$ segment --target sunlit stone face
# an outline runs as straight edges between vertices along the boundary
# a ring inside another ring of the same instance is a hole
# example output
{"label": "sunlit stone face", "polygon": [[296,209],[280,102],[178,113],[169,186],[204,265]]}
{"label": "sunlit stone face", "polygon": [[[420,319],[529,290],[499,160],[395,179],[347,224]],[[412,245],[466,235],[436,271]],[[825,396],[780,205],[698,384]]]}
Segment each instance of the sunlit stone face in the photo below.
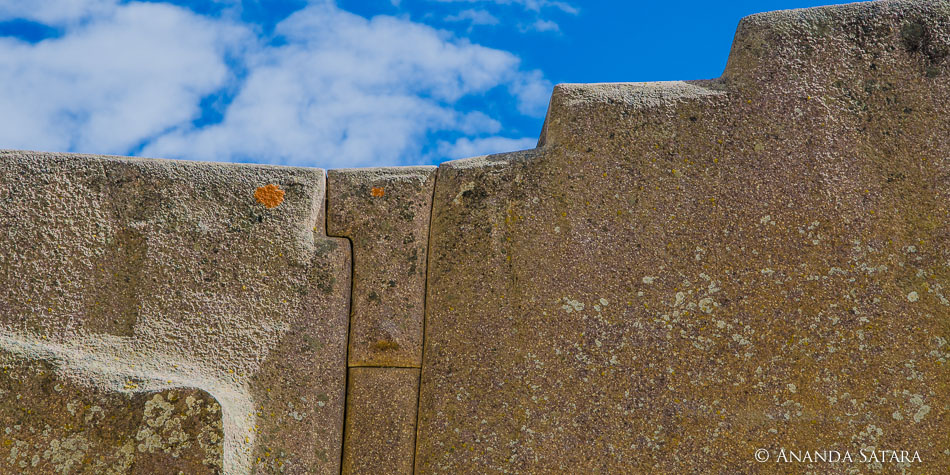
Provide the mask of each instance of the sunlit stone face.
{"label": "sunlit stone face", "polygon": [[124,466],[180,467],[186,473],[219,472],[241,474],[257,469],[337,474],[341,447],[350,266],[348,242],[322,234],[325,180],[323,170],[8,152],[0,155],[0,182],[17,184],[3,190],[0,223],[0,348],[6,352],[9,390],[1,393],[0,417],[9,422],[10,466],[24,472],[44,473],[67,468],[122,473]]}

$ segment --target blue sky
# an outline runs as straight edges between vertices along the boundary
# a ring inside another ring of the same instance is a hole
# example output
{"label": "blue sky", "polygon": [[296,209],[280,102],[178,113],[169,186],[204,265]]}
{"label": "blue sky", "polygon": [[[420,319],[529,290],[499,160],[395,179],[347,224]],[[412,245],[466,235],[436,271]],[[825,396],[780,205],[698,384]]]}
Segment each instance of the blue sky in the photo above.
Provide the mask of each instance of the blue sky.
{"label": "blue sky", "polygon": [[264,163],[331,168],[441,163],[446,160],[533,147],[538,137],[552,86],[564,82],[631,82],[713,78],[721,75],[739,18],[756,12],[821,5],[828,1],[639,2],[552,0],[234,0],[129,2],[117,0],[0,0],[0,148]]}

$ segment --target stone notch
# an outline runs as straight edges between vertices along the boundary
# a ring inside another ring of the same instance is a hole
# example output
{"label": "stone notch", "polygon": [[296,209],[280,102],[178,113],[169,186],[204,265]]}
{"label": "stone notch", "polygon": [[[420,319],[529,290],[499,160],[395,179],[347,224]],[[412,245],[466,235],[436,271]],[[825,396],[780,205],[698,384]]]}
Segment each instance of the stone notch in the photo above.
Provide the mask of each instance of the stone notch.
{"label": "stone notch", "polygon": [[[757,448],[770,449],[773,462],[780,448],[859,450],[918,450],[922,460],[906,467],[920,473],[950,473],[947,429],[950,425],[950,84],[950,1],[889,1],[755,15],[741,23],[724,77],[708,81],[557,86],[553,95],[541,147],[535,150],[449,162],[440,166],[433,204],[415,473],[755,473],[772,469],[754,459]],[[869,464],[815,465],[791,470],[873,470]],[[901,470],[900,465],[885,461],[882,471]]]}
{"label": "stone notch", "polygon": [[347,414],[345,430],[343,461],[343,474],[355,474],[374,473],[400,475],[411,475],[413,471],[416,415],[418,400],[419,368],[393,368],[355,367],[349,369],[347,399]]}
{"label": "stone notch", "polygon": [[[48,465],[74,460],[73,470],[97,471],[101,460],[91,456],[114,450],[115,459],[105,460],[109,468],[130,460],[198,473],[204,465],[231,474],[266,473],[339,474],[342,442],[350,265],[349,242],[323,236],[325,183],[323,170],[298,168],[5,151],[0,153],[0,304],[0,344],[10,374],[22,374],[32,367],[46,367],[53,388],[14,384],[0,395],[0,415],[9,443],[0,444],[0,465],[11,463],[5,471],[27,468],[46,474]],[[23,403],[47,395],[50,403],[26,408]],[[23,432],[48,426],[56,429],[42,435]],[[59,447],[59,453],[46,460],[46,447]],[[190,397],[201,403],[203,413],[188,403]],[[179,430],[188,435],[191,446],[186,448]],[[209,413],[212,398],[221,413]]]}
{"label": "stone notch", "polygon": [[354,250],[352,312],[349,341],[349,366],[420,367],[422,355],[422,333],[429,219],[436,167],[394,167],[330,170],[328,176],[327,230],[330,235],[350,238]]}

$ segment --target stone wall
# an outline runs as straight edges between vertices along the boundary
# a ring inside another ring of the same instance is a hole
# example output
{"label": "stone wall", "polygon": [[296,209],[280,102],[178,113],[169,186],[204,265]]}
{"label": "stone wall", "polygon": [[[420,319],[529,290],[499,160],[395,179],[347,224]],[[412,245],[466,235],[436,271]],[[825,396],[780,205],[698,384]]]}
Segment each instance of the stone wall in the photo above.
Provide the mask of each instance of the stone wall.
{"label": "stone wall", "polygon": [[[0,153],[0,473],[840,473],[950,473],[950,1],[878,2],[759,14],[741,20],[723,77],[704,81],[556,86],[538,149],[449,162],[436,167],[329,170],[10,151]],[[830,463],[814,459],[829,450],[855,460]]]}

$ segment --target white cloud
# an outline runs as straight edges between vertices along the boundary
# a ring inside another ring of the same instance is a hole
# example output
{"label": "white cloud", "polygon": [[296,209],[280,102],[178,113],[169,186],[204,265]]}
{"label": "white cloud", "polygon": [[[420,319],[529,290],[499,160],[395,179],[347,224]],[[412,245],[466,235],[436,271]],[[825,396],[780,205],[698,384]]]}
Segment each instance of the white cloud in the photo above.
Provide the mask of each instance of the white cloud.
{"label": "white cloud", "polygon": [[0,65],[0,111],[0,144],[6,148],[35,148],[48,150],[125,153],[147,138],[198,115],[200,98],[223,86],[228,76],[223,54],[246,36],[242,28],[206,20],[180,8],[161,4],[132,4],[117,9],[110,15],[71,30],[68,35],[33,45],[11,39],[0,39],[0,49],[4,58]]}
{"label": "white cloud", "polygon": [[[479,4],[485,6],[491,6],[496,12],[502,6],[518,7],[532,19],[525,21],[524,17],[519,19],[517,13],[504,16],[509,23],[517,24],[518,30],[523,33],[532,32],[560,32],[560,27],[555,21],[542,17],[546,10],[556,10],[563,14],[577,15],[579,11],[576,7],[566,2],[554,0],[429,0],[444,3],[458,3]],[[485,8],[463,10],[454,15],[447,16],[445,20],[449,22],[457,22],[466,21],[470,22],[469,31],[476,25],[497,25],[501,23],[499,19]]]}
{"label": "white cloud", "polygon": [[489,12],[485,10],[466,9],[455,15],[446,16],[445,20],[451,22],[470,22],[471,25],[496,25],[500,23],[500,20]]}
{"label": "white cloud", "polygon": [[535,138],[509,138],[498,136],[472,139],[463,137],[454,142],[440,141],[438,145],[438,150],[441,155],[450,159],[454,159],[478,156],[504,152],[530,149],[535,147],[538,140]]}
{"label": "white cloud", "polygon": [[369,20],[325,4],[311,6],[287,18],[276,29],[288,43],[264,50],[250,60],[250,72],[240,92],[226,112],[221,124],[195,130],[185,126],[155,141],[144,151],[151,155],[182,156],[187,154],[206,159],[265,159],[294,164],[317,163],[329,167],[405,164],[417,159],[429,131],[459,131],[470,134],[498,132],[501,124],[482,113],[465,115],[456,111],[453,103],[464,96],[481,94],[495,87],[506,85],[518,102],[520,110],[539,115],[536,89],[551,86],[539,75],[518,70],[519,59],[509,53],[450,38],[446,33],[403,19],[379,17]]}
{"label": "white cloud", "polygon": [[537,19],[537,20],[523,28],[526,31],[551,32],[560,32],[559,24],[549,20]]}
{"label": "white cloud", "polygon": [[540,70],[534,70],[520,75],[509,83],[509,88],[517,99],[517,108],[522,114],[530,116],[544,116],[553,87],[553,85],[544,78]]}
{"label": "white cloud", "polygon": [[496,133],[500,131],[502,127],[501,123],[497,120],[479,111],[473,111],[463,116],[460,122],[459,130],[463,133],[473,135],[484,133]]}
{"label": "white cloud", "polygon": [[[503,124],[483,112],[459,110],[458,101],[496,91],[509,94],[520,114],[542,117],[552,86],[539,71],[522,71],[518,57],[504,51],[483,47],[407,19],[382,16],[367,19],[341,10],[329,2],[317,1],[288,17],[276,27],[277,42],[255,36],[252,27],[202,16],[171,4],[139,3],[117,4],[103,0],[52,0],[61,7],[58,14],[14,8],[12,2],[0,3],[0,15],[29,17],[50,24],[65,25],[62,36],[32,44],[9,38],[0,38],[0,109],[0,147],[140,155],[224,161],[233,160],[331,167],[410,164],[427,159],[421,152],[432,133],[443,132],[466,135],[454,144],[434,147],[455,159],[465,152],[503,151],[500,146],[523,147],[526,139],[497,138]],[[196,126],[203,98],[228,92],[219,123]]]}
{"label": "white cloud", "polygon": [[0,0],[0,21],[14,19],[24,19],[51,25],[59,25],[76,22],[88,18],[108,14],[115,9],[117,0],[36,0],[32,1],[16,0]]}

